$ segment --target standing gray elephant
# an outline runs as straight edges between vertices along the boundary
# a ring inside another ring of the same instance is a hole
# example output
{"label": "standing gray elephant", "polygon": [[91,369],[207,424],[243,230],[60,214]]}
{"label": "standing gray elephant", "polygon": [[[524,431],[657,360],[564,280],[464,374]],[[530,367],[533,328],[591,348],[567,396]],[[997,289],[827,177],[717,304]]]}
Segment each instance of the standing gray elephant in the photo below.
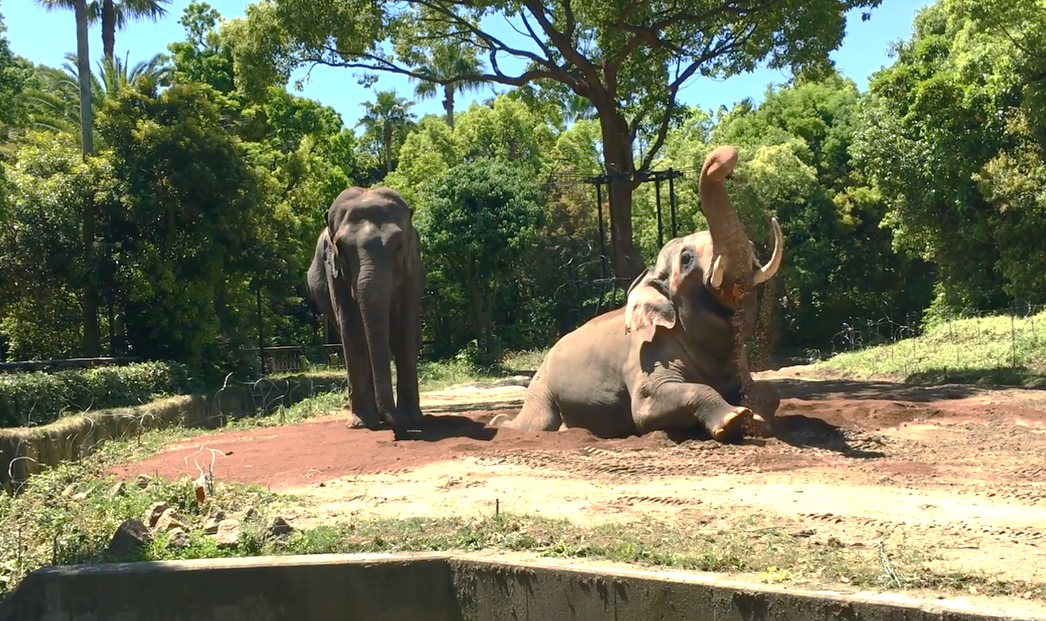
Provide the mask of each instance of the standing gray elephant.
{"label": "standing gray elephant", "polygon": [[546,356],[526,392],[522,412],[511,422],[505,414],[494,419],[490,425],[544,431],[580,427],[602,437],[621,437],[659,430],[680,430],[701,426],[720,442],[740,432],[746,420],[764,424],[775,412],[780,400],[771,385],[763,383],[752,384],[751,402],[758,412],[741,405],[742,372],[737,363],[734,319],[742,299],[747,306],[749,325],[742,327],[742,334],[750,334],[757,296],[740,294],[772,277],[780,266],[783,252],[782,233],[775,218],[772,222],[776,242],[771,260],[761,268],[743,227],[726,194],[725,183],[737,162],[737,150],[727,146],[710,153],[701,171],[699,191],[710,230],[671,240],[661,249],[655,266],[644,271],[629,287],[626,307],[597,317],[561,339]]}
{"label": "standing gray elephant", "polygon": [[[398,193],[388,188],[368,189],[353,187],[343,191],[332,203],[326,214],[326,226],[318,238],[314,258],[306,277],[310,294],[323,313],[340,332],[350,389],[350,405],[357,420],[350,421],[350,425],[378,429],[384,424],[399,427],[421,418],[417,373],[417,363],[421,345],[420,307],[424,283],[419,237],[412,224],[412,210]],[[394,403],[390,362],[394,358],[397,370],[397,399]]]}

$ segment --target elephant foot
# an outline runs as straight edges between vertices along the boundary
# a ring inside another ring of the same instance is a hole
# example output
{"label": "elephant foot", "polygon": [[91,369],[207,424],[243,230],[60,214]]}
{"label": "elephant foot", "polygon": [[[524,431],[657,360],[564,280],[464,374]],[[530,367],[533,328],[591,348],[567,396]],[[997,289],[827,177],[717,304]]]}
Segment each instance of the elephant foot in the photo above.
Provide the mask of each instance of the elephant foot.
{"label": "elephant foot", "polygon": [[492,418],[490,422],[488,422],[486,426],[490,428],[508,427],[510,422],[512,422],[513,418],[506,414],[499,414]]}
{"label": "elephant foot", "polygon": [[721,442],[725,442],[738,437],[742,435],[745,430],[746,425],[750,422],[760,426],[766,426],[766,421],[762,416],[743,406],[738,406],[726,411],[721,421],[710,429],[711,434],[714,439]]}
{"label": "elephant foot", "polygon": [[359,429],[380,430],[390,428],[384,421],[379,421],[375,423],[371,424],[366,423],[366,422],[354,413],[350,413],[346,426],[349,429]]}

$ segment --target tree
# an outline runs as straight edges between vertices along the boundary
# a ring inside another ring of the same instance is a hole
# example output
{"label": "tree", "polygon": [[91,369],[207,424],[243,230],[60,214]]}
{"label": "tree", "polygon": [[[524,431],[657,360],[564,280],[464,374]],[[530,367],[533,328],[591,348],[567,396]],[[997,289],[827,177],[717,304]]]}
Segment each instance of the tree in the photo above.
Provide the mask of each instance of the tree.
{"label": "tree", "polygon": [[[234,51],[239,78],[246,87],[285,79],[301,64],[345,67],[367,72],[391,72],[419,79],[434,79],[420,72],[413,60],[437,38],[456,41],[489,59],[489,71],[457,75],[438,84],[477,80],[517,87],[532,85],[541,97],[559,101],[571,93],[591,100],[600,121],[605,168],[615,179],[609,194],[618,275],[629,279],[643,268],[632,240],[631,198],[641,173],[648,171],[678,115],[677,93],[685,83],[698,75],[723,78],[751,70],[764,61],[771,67],[808,67],[827,63],[827,53],[840,44],[845,28],[845,12],[856,7],[876,7],[881,0],[788,0],[766,3],[749,0],[683,0],[623,3],[606,0],[511,0],[507,2],[460,2],[456,0],[347,0],[319,3],[302,0],[265,0],[247,7],[247,35],[240,38]],[[507,18],[526,41],[526,45],[514,46],[481,26],[484,18]],[[521,72],[507,72],[504,68],[510,60],[527,65]],[[648,145],[641,154],[634,152],[637,139]],[[396,53],[388,54],[389,42]]]}
{"label": "tree", "polygon": [[394,138],[398,135],[406,136],[406,130],[416,116],[409,112],[414,103],[397,96],[395,90],[376,92],[375,102],[365,102],[360,104],[366,110],[357,125],[365,127],[365,133],[374,136],[380,136],[381,153],[384,158],[386,175],[392,171],[392,166],[394,147]]}
{"label": "tree", "polygon": [[5,36],[6,28],[0,15],[0,138],[5,138],[10,129],[24,125],[26,121],[26,111],[22,96],[29,78],[32,72],[32,66],[29,62],[13,53]]}
{"label": "tree", "polygon": [[[36,73],[36,87],[28,90],[26,94],[34,109],[33,120],[34,125],[54,131],[75,133],[81,122],[79,98],[77,92],[79,81],[78,62],[75,54],[65,54],[67,62],[60,68],[38,67]],[[132,65],[126,60],[103,58],[98,61],[97,72],[90,74],[93,113],[97,114],[107,100],[114,98],[120,89],[133,84],[142,78],[157,86],[169,86],[172,76],[172,68],[166,55],[158,54],[152,58]]]}
{"label": "tree", "polygon": [[[72,8],[75,14],[77,47],[78,80],[79,88],[81,151],[84,160],[94,152],[93,137],[93,116],[90,75],[88,33],[89,12],[85,0],[36,0],[37,4],[48,10],[65,9]],[[84,323],[82,353],[89,357],[97,356],[100,350],[100,340],[97,303],[93,285],[88,278],[84,283],[82,306]],[[83,203],[82,236],[84,260],[89,266],[93,262],[95,211],[91,198],[85,196]]]}
{"label": "tree", "polygon": [[897,46],[895,63],[872,76],[863,122],[866,129],[855,142],[854,155],[889,209],[885,216],[897,248],[936,265],[936,294],[931,314],[939,316],[964,311],[1000,308],[1018,299],[1034,303],[1046,302],[1046,258],[1041,241],[1046,234],[1046,196],[1040,190],[1046,182],[1046,58],[1041,51],[1046,40],[1046,16],[1041,0],[974,3],[963,0],[941,0],[922,9],[916,18],[911,39]]}
{"label": "tree", "polygon": [[493,328],[499,322],[495,315],[498,293],[527,270],[527,258],[539,242],[544,218],[539,202],[540,192],[532,177],[518,167],[500,162],[479,161],[461,164],[450,169],[425,186],[425,208],[419,210],[416,219],[427,258],[426,269],[462,292],[472,313],[473,334],[477,334],[480,352],[491,353],[497,331]]}
{"label": "tree", "polygon": [[83,248],[82,224],[84,195],[103,212],[116,200],[111,164],[106,158],[93,156],[83,160],[73,136],[31,130],[21,141],[13,163],[6,166],[11,185],[10,206],[4,211],[0,233],[0,297],[6,304],[0,319],[0,331],[8,337],[8,354],[18,359],[26,359],[75,356],[82,347],[84,324],[85,284],[95,279],[99,267],[89,260]]}
{"label": "tree", "polygon": [[456,92],[480,91],[487,84],[480,80],[464,80],[456,82],[446,82],[455,76],[477,74],[483,70],[483,62],[477,58],[474,49],[466,49],[456,43],[435,45],[426,61],[417,68],[418,73],[426,75],[427,79],[421,81],[415,88],[415,95],[421,99],[433,98],[442,92],[447,124],[452,128],[454,127],[454,101]]}
{"label": "tree", "polygon": [[115,34],[116,30],[124,28],[128,22],[144,19],[156,21],[168,13],[162,5],[169,4],[171,0],[96,0],[89,5],[89,18],[91,22],[101,19],[101,33],[103,45],[103,57],[110,59],[114,59]]}

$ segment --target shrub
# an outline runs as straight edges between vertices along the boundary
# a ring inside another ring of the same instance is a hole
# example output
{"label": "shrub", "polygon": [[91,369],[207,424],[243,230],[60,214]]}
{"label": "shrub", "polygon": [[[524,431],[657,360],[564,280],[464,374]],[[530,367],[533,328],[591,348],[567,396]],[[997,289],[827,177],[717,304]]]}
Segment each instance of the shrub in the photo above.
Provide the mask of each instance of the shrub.
{"label": "shrub", "polygon": [[84,410],[133,405],[146,402],[159,395],[188,393],[190,386],[190,377],[184,366],[167,362],[147,362],[115,367],[103,367],[81,370],[0,374],[0,427],[43,425],[53,421],[68,411],[79,412]]}

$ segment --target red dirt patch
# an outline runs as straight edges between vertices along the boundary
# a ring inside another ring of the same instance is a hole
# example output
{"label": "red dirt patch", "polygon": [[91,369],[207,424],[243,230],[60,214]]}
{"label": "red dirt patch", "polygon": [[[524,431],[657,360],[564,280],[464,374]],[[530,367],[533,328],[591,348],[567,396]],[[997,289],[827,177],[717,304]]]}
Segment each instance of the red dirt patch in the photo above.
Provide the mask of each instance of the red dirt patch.
{"label": "red dirt patch", "polygon": [[110,472],[121,478],[144,472],[167,478],[199,477],[196,461],[205,467],[210,461],[209,454],[197,452],[202,445],[222,452],[215,463],[215,475],[221,479],[264,486],[274,490],[287,489],[346,476],[395,472],[467,456],[492,455],[535,450],[554,452],[574,450],[597,443],[611,447],[653,448],[656,440],[648,437],[619,440],[601,440],[580,429],[557,432],[522,432],[510,429],[491,429],[483,426],[494,414],[488,411],[429,417],[423,428],[405,432],[398,439],[393,431],[375,431],[346,428],[346,416],[292,425],[241,430],[193,437],[180,442],[136,464],[115,467]]}

